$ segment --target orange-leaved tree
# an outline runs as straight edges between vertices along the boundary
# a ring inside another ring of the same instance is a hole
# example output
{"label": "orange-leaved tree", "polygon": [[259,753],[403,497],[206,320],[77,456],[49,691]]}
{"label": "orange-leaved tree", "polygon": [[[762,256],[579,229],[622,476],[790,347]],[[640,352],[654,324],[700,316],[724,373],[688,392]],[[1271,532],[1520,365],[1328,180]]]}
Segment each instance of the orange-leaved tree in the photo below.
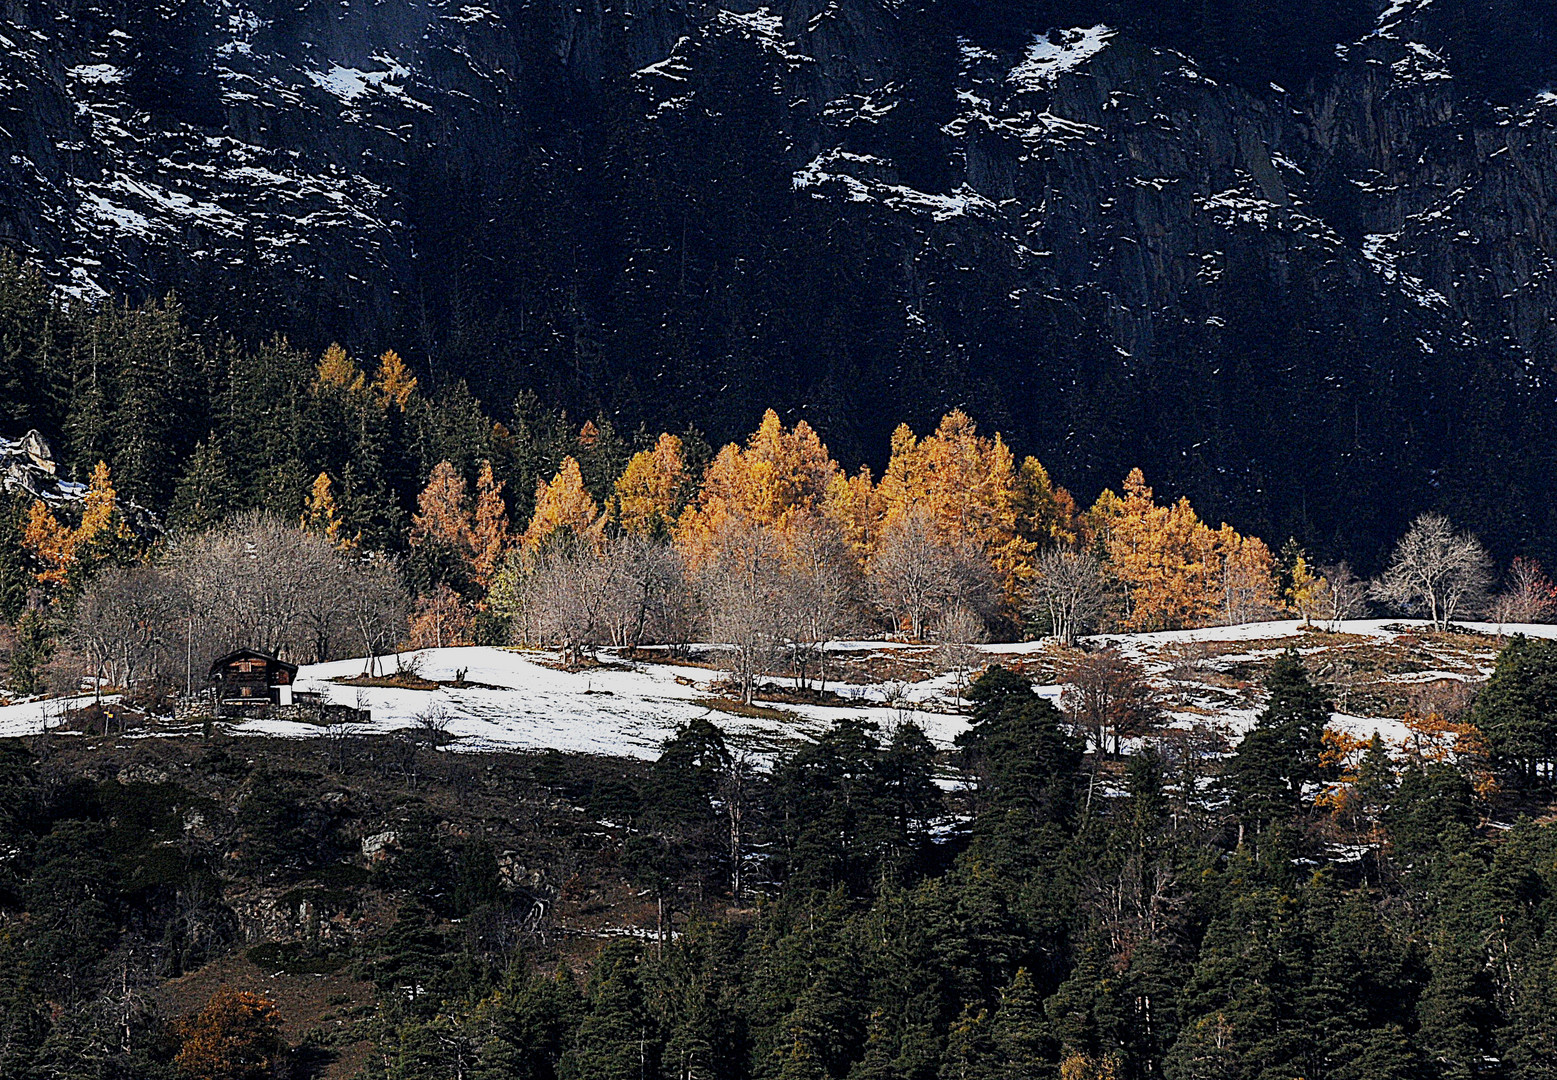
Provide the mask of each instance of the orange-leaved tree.
{"label": "orange-leaved tree", "polygon": [[418,596],[409,618],[408,645],[413,650],[471,645],[475,628],[475,616],[470,604],[446,584],[440,582]]}
{"label": "orange-leaved tree", "polygon": [[525,548],[531,550],[563,534],[573,539],[593,541],[599,537],[604,521],[600,508],[585,488],[579,463],[572,456],[564,458],[558,471],[551,481],[542,480],[537,483],[534,514],[521,540]]}
{"label": "orange-leaved tree", "polygon": [[471,557],[472,575],[476,583],[484,590],[489,588],[509,543],[510,526],[506,504],[502,495],[504,482],[496,480],[490,461],[483,460],[478,473],[476,499],[471,532]]}
{"label": "orange-leaved tree", "polygon": [[410,621],[410,642],[414,648],[441,647],[470,644],[470,628],[473,616],[462,593],[469,593],[477,579],[474,523],[464,478],[449,461],[442,461],[432,469],[427,485],[419,495],[417,512],[413,516],[410,540],[412,570],[418,581],[419,595]]}
{"label": "orange-leaved tree", "polygon": [[699,562],[712,538],[733,520],[786,532],[797,516],[822,509],[840,469],[814,431],[803,420],[787,431],[771,408],[744,447],[732,443],[724,447],[710,465],[697,500],[679,517],[677,539],[694,562]]}
{"label": "orange-leaved tree", "polygon": [[182,1045],[174,1061],[181,1073],[192,1080],[266,1080],[274,1074],[287,1048],[280,1032],[280,1017],[273,1002],[268,997],[252,992],[225,988],[216,991],[199,1011],[177,1026]]}
{"label": "orange-leaved tree", "polygon": [[404,411],[418,388],[418,381],[401,357],[392,349],[382,355],[371,386],[382,408],[394,408]]}
{"label": "orange-leaved tree", "polygon": [[621,476],[615,482],[615,518],[625,531],[638,535],[666,534],[690,497],[692,482],[686,463],[681,439],[671,434],[662,434],[653,449],[638,452],[629,461]]}
{"label": "orange-leaved tree", "polygon": [[862,466],[856,474],[849,475],[839,472],[831,481],[827,497],[826,512],[841,528],[843,535],[856,559],[863,564],[874,551],[879,540],[883,514],[882,500],[878,489],[874,483],[868,466]]}
{"label": "orange-leaved tree", "polygon": [[1186,497],[1171,505],[1158,505],[1139,468],[1126,476],[1122,496],[1105,490],[1086,517],[1083,531],[1091,535],[1107,556],[1109,570],[1122,587],[1126,601],[1125,628],[1137,631],[1175,629],[1265,617],[1275,606],[1271,553],[1261,540],[1243,537],[1226,525],[1214,531],[1199,519]]}
{"label": "orange-leaved tree", "polygon": [[970,541],[982,547],[992,563],[1009,600],[1014,603],[1030,573],[1037,544],[1021,535],[1018,514],[1022,501],[1014,458],[998,433],[992,438],[980,436],[973,421],[959,409],[944,416],[935,432],[920,441],[904,424],[892,436],[892,454],[878,490],[885,519],[888,524],[918,509],[926,513],[939,532],[949,540]]}
{"label": "orange-leaved tree", "polygon": [[68,526],[60,522],[41,500],[35,500],[30,506],[23,533],[23,545],[36,563],[35,579],[42,585],[64,586],[75,560],[76,533]]}
{"label": "orange-leaved tree", "polygon": [[73,528],[63,522],[40,500],[31,504],[21,543],[36,563],[35,578],[42,585],[59,586],[78,582],[100,564],[126,552],[134,538],[118,509],[117,497],[108,465],[100,460],[92,471],[82,505],[80,524]]}
{"label": "orange-leaved tree", "polygon": [[327,473],[320,472],[313,484],[306,501],[301,523],[305,530],[323,537],[340,550],[345,551],[355,548],[361,536],[348,537],[343,534],[344,526],[340,516],[339,507],[333,491],[333,483]]}
{"label": "orange-leaved tree", "polygon": [[412,519],[412,527],[409,539],[412,546],[435,545],[468,561],[473,550],[473,524],[465,479],[448,460],[436,464],[430,474],[428,482],[418,497],[418,508]]}

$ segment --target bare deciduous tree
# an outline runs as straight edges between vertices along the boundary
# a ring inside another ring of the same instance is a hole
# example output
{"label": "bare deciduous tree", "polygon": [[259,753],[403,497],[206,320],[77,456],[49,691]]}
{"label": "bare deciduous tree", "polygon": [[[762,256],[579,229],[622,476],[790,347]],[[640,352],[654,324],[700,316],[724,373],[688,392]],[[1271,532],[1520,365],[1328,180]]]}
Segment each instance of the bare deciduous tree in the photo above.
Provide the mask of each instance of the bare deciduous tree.
{"label": "bare deciduous tree", "polygon": [[571,662],[581,662],[587,649],[608,644],[631,648],[647,641],[686,642],[693,629],[693,608],[681,554],[663,539],[632,534],[603,536],[560,533],[541,545],[511,554],[495,582],[489,598],[494,611],[510,620],[512,638],[516,643],[557,645]]}
{"label": "bare deciduous tree", "polygon": [[782,586],[779,593],[780,615],[791,654],[791,665],[798,687],[805,687],[810,663],[817,661],[821,687],[825,689],[827,678],[827,645],[853,630],[858,624],[859,599],[862,589],[858,566],[838,526],[829,519],[813,514],[801,517],[789,530],[783,555]]}
{"label": "bare deciduous tree", "polygon": [[751,703],[757,675],[768,669],[783,652],[782,599],[784,572],[782,547],[772,530],[740,520],[731,520],[717,531],[710,546],[710,557],[701,569],[699,582],[705,599],[711,641],[728,646],[729,667],[744,702]]}
{"label": "bare deciduous tree", "polygon": [[1321,616],[1328,624],[1328,628],[1333,632],[1341,621],[1360,618],[1366,614],[1368,585],[1353,572],[1349,562],[1343,561],[1320,569],[1326,585],[1322,598],[1323,603]]}
{"label": "bare deciduous tree", "polygon": [[985,657],[975,646],[988,642],[988,625],[982,616],[965,604],[956,604],[940,618],[937,630],[939,645],[936,652],[937,667],[953,675],[958,707],[970,675]]}
{"label": "bare deciduous tree", "polygon": [[1440,630],[1446,629],[1456,615],[1478,611],[1491,580],[1491,560],[1484,548],[1472,535],[1455,532],[1449,520],[1441,514],[1429,513],[1420,515],[1397,545],[1385,572],[1369,589],[1374,597],[1408,611],[1420,611]]}
{"label": "bare deciduous tree", "polygon": [[589,538],[578,538],[567,532],[560,532],[534,555],[526,597],[533,613],[533,622],[541,641],[558,645],[566,662],[581,664],[591,649],[607,642],[629,584],[629,570],[623,559],[612,557]]}
{"label": "bare deciduous tree", "polygon": [[684,562],[677,549],[663,538],[628,533],[607,539],[603,544],[602,557],[619,562],[619,576],[624,586],[622,595],[614,606],[612,640],[617,645],[634,648],[646,642],[682,644],[692,633],[692,614]]}
{"label": "bare deciduous tree", "polygon": [[364,673],[370,675],[381,674],[380,658],[394,646],[407,617],[407,601],[394,560],[384,553],[371,553],[359,558],[342,560],[342,599],[340,612],[351,639],[364,653]]}
{"label": "bare deciduous tree", "polygon": [[77,601],[71,638],[90,670],[95,686],[112,685],[129,691],[171,683],[183,673],[179,647],[182,637],[177,617],[179,596],[175,584],[162,569],[146,565],[109,568],[86,588]]}
{"label": "bare deciduous tree", "polygon": [[869,566],[869,582],[875,602],[890,615],[897,627],[907,631],[914,640],[923,640],[926,629],[945,611],[958,602],[977,608],[990,604],[995,590],[993,570],[987,556],[969,542],[940,536],[928,515],[915,509],[887,526]]}
{"label": "bare deciduous tree", "polygon": [[206,663],[215,656],[238,647],[250,647],[301,663],[339,658],[361,647],[376,652],[404,627],[405,600],[398,577],[387,557],[342,553],[326,539],[262,514],[249,512],[213,530],[177,541],[162,566],[180,602],[179,617],[191,642],[192,662]]}
{"label": "bare deciduous tree", "polygon": [[1054,549],[1044,552],[1038,559],[1035,577],[1027,592],[1027,612],[1029,617],[1042,624],[1051,635],[1072,644],[1082,635],[1095,629],[1107,610],[1108,592],[1101,561],[1089,553]]}
{"label": "bare deciduous tree", "polygon": [[1491,611],[1492,618],[1500,624],[1527,624],[1548,622],[1557,611],[1557,589],[1545,574],[1538,561],[1517,556],[1512,562],[1508,571],[1504,590],[1494,600]]}
{"label": "bare deciduous tree", "polygon": [[1146,734],[1161,722],[1163,706],[1141,667],[1112,646],[1083,654],[1069,664],[1064,676],[1068,685],[1062,700],[1071,721],[1087,735],[1097,753],[1118,753],[1121,738]]}

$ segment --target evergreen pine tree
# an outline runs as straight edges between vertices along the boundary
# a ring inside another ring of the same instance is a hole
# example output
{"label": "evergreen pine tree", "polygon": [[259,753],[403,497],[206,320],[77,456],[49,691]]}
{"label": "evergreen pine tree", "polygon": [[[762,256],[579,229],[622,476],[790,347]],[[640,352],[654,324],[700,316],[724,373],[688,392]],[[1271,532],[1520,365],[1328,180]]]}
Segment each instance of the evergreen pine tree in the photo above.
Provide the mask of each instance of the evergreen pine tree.
{"label": "evergreen pine tree", "polygon": [[1296,651],[1289,650],[1276,660],[1266,678],[1267,702],[1252,731],[1241,742],[1226,774],[1240,825],[1256,835],[1291,818],[1301,809],[1304,785],[1319,779],[1322,734],[1330,715],[1330,705],[1320,690],[1313,685]]}
{"label": "evergreen pine tree", "polygon": [[1035,695],[1029,680],[997,665],[986,670],[968,691],[968,699],[974,706],[970,728],[956,739],[967,767],[979,779],[979,799],[986,809],[1000,813],[1019,808],[1044,821],[1067,823],[1074,808],[1076,780],[1083,752],[1079,741],[1064,732],[1062,716],[1052,703]]}
{"label": "evergreen pine tree", "polygon": [[1470,720],[1485,738],[1493,757],[1529,781],[1549,777],[1557,760],[1557,642],[1518,635],[1499,653],[1493,674],[1476,698]]}
{"label": "evergreen pine tree", "polygon": [[238,493],[219,443],[213,438],[197,445],[175,487],[168,518],[169,527],[174,530],[193,533],[203,531],[221,522],[237,505]]}
{"label": "evergreen pine tree", "polygon": [[53,648],[53,636],[47,620],[42,612],[36,609],[25,610],[17,621],[9,664],[7,682],[15,692],[25,695],[38,694],[42,689],[42,674]]}
{"label": "evergreen pine tree", "polygon": [[1019,968],[1014,979],[1003,991],[990,1030],[996,1068],[990,1072],[990,1080],[1016,1080],[1020,1078],[1053,1076],[1056,1063],[1056,1049],[1050,1025],[1030,973],[1026,968]]}
{"label": "evergreen pine tree", "polygon": [[649,1014],[640,979],[638,945],[625,942],[610,945],[595,961],[586,992],[587,1012],[578,1025],[575,1044],[563,1054],[558,1069],[559,1080],[643,1080],[657,1075],[661,1038]]}
{"label": "evergreen pine tree", "polygon": [[572,974],[564,964],[552,976],[533,974],[521,979],[511,979],[502,990],[481,1002],[474,1015],[474,1027],[484,1035],[475,1074],[478,1080],[556,1080],[559,1063],[574,1041],[577,1027],[585,1006]]}
{"label": "evergreen pine tree", "polygon": [[26,603],[29,592],[35,583],[29,556],[24,541],[24,528],[27,517],[27,503],[21,498],[0,496],[0,620],[11,623],[19,617]]}

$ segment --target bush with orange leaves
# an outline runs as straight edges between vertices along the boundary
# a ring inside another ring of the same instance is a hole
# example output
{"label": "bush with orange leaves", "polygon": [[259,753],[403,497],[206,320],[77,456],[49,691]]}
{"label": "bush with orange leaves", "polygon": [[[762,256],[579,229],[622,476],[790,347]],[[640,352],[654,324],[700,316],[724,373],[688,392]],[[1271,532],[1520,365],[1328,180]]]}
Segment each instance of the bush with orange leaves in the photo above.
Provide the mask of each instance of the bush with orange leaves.
{"label": "bush with orange leaves", "polygon": [[285,1055],[286,1045],[279,1032],[279,1015],[273,1002],[262,994],[224,988],[216,992],[199,1011],[177,1025],[182,1046],[175,1060],[181,1074],[194,1080],[267,1080],[277,1073]]}
{"label": "bush with orange leaves", "polygon": [[1499,786],[1485,738],[1480,729],[1470,722],[1452,719],[1435,710],[1423,715],[1411,710],[1402,718],[1409,735],[1401,746],[1408,760],[1421,764],[1446,763],[1455,764],[1466,776],[1479,798],[1488,799],[1497,793]]}

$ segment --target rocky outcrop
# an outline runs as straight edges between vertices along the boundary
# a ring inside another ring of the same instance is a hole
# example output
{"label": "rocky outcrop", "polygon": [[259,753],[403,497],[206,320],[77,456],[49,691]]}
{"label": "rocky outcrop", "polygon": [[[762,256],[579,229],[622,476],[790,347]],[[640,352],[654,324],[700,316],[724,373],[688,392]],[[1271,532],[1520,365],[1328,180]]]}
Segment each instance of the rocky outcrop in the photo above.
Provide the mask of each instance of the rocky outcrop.
{"label": "rocky outcrop", "polygon": [[37,430],[29,430],[20,439],[10,440],[0,437],[0,482],[7,492],[27,495],[57,507],[76,502],[85,496],[87,485],[59,479],[52,447]]}

